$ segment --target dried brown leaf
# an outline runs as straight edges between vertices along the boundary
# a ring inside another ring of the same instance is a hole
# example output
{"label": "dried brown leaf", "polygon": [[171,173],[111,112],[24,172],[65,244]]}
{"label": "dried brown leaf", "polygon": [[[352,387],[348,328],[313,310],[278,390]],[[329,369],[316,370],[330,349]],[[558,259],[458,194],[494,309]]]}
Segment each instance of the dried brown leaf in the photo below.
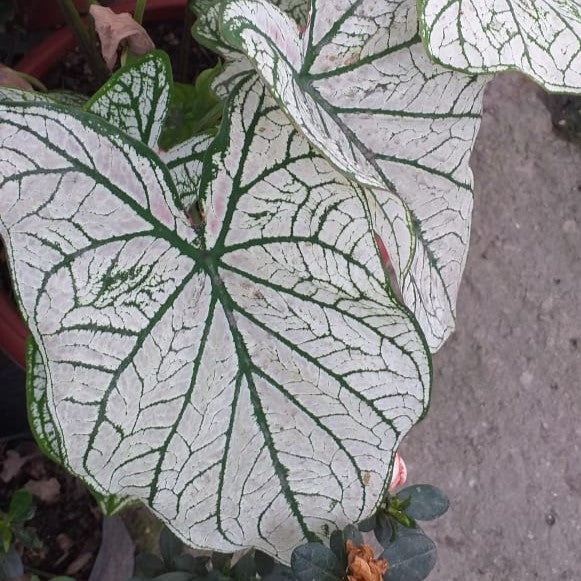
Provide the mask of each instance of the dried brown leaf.
{"label": "dried brown leaf", "polygon": [[85,552],[80,554],[68,567],[66,571],[67,575],[73,576],[79,573],[89,562],[92,558],[92,553]]}
{"label": "dried brown leaf", "polygon": [[384,573],[388,570],[388,562],[384,559],[374,559],[373,549],[368,544],[363,544],[358,547],[349,539],[346,543],[346,547],[348,566],[348,573],[347,577],[348,581],[382,581]]}
{"label": "dried brown leaf", "polygon": [[118,48],[127,45],[130,51],[136,55],[142,55],[154,49],[155,45],[143,27],[135,21],[129,13],[116,14],[109,8],[93,4],[90,8],[90,13],[95,23],[95,29],[99,37],[102,55],[109,70],[113,69],[116,61]]}
{"label": "dried brown leaf", "polygon": [[32,456],[21,456],[16,450],[7,450],[5,456],[0,474],[0,479],[5,483],[10,482],[20,471],[22,467]]}
{"label": "dried brown leaf", "polygon": [[30,480],[25,484],[25,488],[28,490],[41,501],[48,504],[55,503],[58,499],[61,489],[61,485],[55,477],[43,480]]}

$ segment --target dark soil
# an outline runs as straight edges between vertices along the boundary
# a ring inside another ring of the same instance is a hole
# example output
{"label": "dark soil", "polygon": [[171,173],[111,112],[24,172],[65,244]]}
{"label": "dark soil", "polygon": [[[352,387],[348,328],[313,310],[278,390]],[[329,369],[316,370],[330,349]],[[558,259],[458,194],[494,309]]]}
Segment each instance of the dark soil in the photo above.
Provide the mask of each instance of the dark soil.
{"label": "dark soil", "polygon": [[555,131],[561,136],[567,139],[581,144],[581,97],[572,95],[543,93],[543,100],[547,108],[551,114],[551,118]]}
{"label": "dark soil", "polygon": [[70,575],[78,581],[84,581],[88,579],[101,542],[101,514],[94,500],[80,482],[45,457],[31,440],[20,440],[11,442],[0,442],[0,510],[7,510],[12,495],[17,489],[26,488],[33,493],[37,512],[28,523],[29,527],[43,543],[41,549],[24,549],[22,558],[25,566],[54,575]]}
{"label": "dark soil", "polygon": [[[216,56],[197,43],[191,36],[190,30],[192,23],[186,19],[186,23],[166,22],[146,23],[145,27],[150,35],[156,47],[166,51],[171,59],[174,80],[178,82],[193,82],[200,72],[215,65],[218,60]],[[65,58],[54,67],[43,81],[49,89],[65,89],[90,96],[97,90],[98,84],[83,54],[77,49],[68,54]],[[181,42],[182,36],[186,41],[184,46]]]}

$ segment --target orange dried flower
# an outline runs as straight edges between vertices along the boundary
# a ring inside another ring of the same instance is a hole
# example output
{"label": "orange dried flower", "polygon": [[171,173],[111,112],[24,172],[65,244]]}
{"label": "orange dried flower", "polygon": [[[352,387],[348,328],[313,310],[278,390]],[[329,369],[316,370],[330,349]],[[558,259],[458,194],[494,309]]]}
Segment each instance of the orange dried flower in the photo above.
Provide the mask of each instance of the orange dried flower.
{"label": "orange dried flower", "polygon": [[388,570],[388,562],[384,559],[374,559],[373,549],[368,544],[363,544],[358,547],[349,539],[346,543],[346,547],[348,566],[348,573],[347,577],[348,581],[382,581],[384,573]]}

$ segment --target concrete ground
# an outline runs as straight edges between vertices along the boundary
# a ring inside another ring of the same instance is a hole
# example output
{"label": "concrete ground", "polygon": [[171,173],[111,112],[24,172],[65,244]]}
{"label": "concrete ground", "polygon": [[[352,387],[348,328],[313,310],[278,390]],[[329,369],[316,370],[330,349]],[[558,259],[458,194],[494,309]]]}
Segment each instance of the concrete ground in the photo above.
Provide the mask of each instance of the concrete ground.
{"label": "concrete ground", "polygon": [[581,145],[560,140],[552,131],[549,114],[540,101],[538,89],[518,73],[499,76],[489,86],[485,102],[485,113],[472,162],[476,193],[471,246],[458,304],[457,331],[434,359],[435,375],[431,408],[426,419],[411,432],[402,447],[411,483],[429,482],[443,488],[452,501],[448,514],[424,528],[438,544],[439,562],[429,581],[541,581],[581,580]]}

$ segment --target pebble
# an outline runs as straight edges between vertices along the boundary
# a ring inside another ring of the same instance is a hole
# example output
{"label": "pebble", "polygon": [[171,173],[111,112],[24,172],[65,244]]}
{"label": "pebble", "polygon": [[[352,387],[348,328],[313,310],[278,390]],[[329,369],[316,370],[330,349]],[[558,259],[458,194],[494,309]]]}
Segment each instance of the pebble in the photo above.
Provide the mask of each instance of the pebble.
{"label": "pebble", "polygon": [[570,234],[576,233],[577,229],[577,224],[575,220],[573,219],[568,219],[563,223],[562,228],[563,232]]}

